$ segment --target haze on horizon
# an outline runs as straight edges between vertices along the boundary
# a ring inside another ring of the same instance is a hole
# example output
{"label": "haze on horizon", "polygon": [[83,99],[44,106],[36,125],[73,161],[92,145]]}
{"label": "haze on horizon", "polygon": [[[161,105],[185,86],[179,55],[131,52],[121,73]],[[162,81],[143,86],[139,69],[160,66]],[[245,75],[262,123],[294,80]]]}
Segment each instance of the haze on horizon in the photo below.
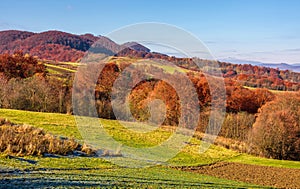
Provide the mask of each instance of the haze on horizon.
{"label": "haze on horizon", "polygon": [[128,1],[42,1],[35,0],[22,1],[13,0],[1,2],[0,10],[3,16],[0,19],[0,30],[7,30],[12,29],[39,32],[49,30],[59,30],[78,34],[91,33],[97,35],[105,35],[114,30],[127,25],[144,22],[154,22],[165,23],[177,26],[190,32],[199,38],[211,51],[216,58],[222,60],[247,60],[264,62],[269,63],[300,63],[300,13],[298,10],[300,6],[300,1],[295,0],[285,1],[270,1],[266,0],[262,1],[257,0],[249,1],[228,0],[226,1],[199,1],[193,0],[188,2],[180,1],[140,1],[136,0]]}

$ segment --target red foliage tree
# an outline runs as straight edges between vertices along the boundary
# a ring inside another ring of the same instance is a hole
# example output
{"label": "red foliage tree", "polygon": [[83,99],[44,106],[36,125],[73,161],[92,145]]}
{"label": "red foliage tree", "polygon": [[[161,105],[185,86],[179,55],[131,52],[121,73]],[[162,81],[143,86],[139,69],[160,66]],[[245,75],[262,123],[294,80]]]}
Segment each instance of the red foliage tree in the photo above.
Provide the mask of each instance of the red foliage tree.
{"label": "red foliage tree", "polygon": [[22,51],[18,51],[11,55],[8,54],[0,55],[0,73],[3,73],[8,79],[13,78],[27,78],[32,76],[36,74],[43,76],[47,75],[46,74],[46,70],[45,66],[41,63],[39,63],[37,59],[32,56],[26,55],[24,55]]}

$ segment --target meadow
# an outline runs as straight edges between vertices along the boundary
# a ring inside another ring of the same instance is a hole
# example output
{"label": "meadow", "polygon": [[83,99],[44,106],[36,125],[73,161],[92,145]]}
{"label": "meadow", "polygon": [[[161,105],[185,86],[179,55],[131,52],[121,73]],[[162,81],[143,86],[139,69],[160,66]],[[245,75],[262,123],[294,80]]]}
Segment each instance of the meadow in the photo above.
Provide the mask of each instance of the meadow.
{"label": "meadow", "polygon": [[[229,150],[222,147],[213,145],[203,154],[198,153],[201,141],[194,138],[191,141],[191,145],[187,145],[182,151],[164,165],[155,165],[142,168],[127,168],[113,164],[106,159],[101,157],[84,157],[62,156],[50,157],[34,156],[16,157],[11,155],[3,154],[0,156],[1,178],[0,185],[19,187],[17,186],[40,187],[113,187],[117,188],[122,187],[126,188],[130,187],[141,188],[169,188],[173,187],[188,188],[264,188],[261,185],[233,180],[215,177],[199,173],[182,170],[182,168],[218,165],[218,163],[240,163],[249,165],[274,167],[295,170],[300,170],[300,162],[294,161],[275,160],[257,157]],[[4,109],[0,109],[0,115],[14,123],[29,125],[43,129],[47,132],[59,136],[73,138],[82,143],[83,141],[80,133],[76,125],[75,118],[71,115],[52,113],[44,113],[16,110]],[[153,145],[155,137],[151,140],[147,140],[141,135],[135,135],[135,143],[139,143],[145,145]],[[100,121],[108,128],[120,129],[114,120],[103,120]],[[123,129],[121,133],[113,136],[121,141],[125,141],[128,139],[123,135],[131,135]],[[165,136],[164,131],[157,131],[158,136]]]}

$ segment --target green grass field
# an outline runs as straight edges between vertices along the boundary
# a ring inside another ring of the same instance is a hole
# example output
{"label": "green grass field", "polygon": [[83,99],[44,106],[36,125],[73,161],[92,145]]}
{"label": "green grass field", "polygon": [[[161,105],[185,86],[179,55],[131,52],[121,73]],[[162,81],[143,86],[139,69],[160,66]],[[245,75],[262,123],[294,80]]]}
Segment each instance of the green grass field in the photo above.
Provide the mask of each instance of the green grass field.
{"label": "green grass field", "polygon": [[[9,174],[9,176],[1,175],[2,179],[19,179],[24,176],[31,180],[33,175],[39,177],[33,177],[38,180],[40,175],[51,180],[55,180],[60,179],[64,182],[72,183],[72,187],[105,186],[109,186],[147,188],[151,186],[151,188],[168,188],[172,187],[189,188],[193,187],[202,188],[255,188],[258,186],[240,182],[217,178],[209,176],[172,169],[170,166],[188,166],[205,165],[222,161],[243,163],[248,164],[270,166],[300,169],[300,162],[275,160],[256,157],[226,149],[222,147],[213,145],[203,154],[198,153],[201,140],[193,139],[189,142],[194,145],[188,145],[179,153],[174,157],[168,161],[166,166],[158,166],[134,169],[135,168],[122,168],[109,162],[104,159],[96,157],[91,158],[87,157],[62,157],[58,158],[40,157],[31,157],[13,158],[4,154],[0,155],[0,170],[8,171],[15,170],[27,171],[31,174]],[[42,128],[55,135],[74,138],[82,142],[82,137],[76,125],[75,116],[62,114],[33,112],[16,110],[0,109],[0,117],[9,119],[12,123],[27,124],[36,127]],[[160,140],[164,140],[169,136],[169,132],[162,130],[153,131],[150,135],[135,134],[120,126],[117,121],[101,119],[101,123],[105,125],[106,129],[113,135],[116,140],[126,143],[129,140],[138,147],[155,145]],[[41,186],[46,183],[50,186],[57,186],[48,180],[33,186]]]}
{"label": "green grass field", "polygon": [[[236,151],[229,150],[222,147],[213,145],[203,154],[198,153],[200,143],[202,142],[196,139],[192,139],[191,143],[194,144],[185,147],[179,154],[169,161],[171,165],[203,165],[221,161],[225,161],[267,166],[273,166],[291,168],[300,168],[300,162],[294,161],[286,161],[262,158],[236,152]],[[82,140],[81,134],[77,127],[75,117],[71,115],[52,113],[44,113],[16,110],[4,109],[0,109],[0,117],[6,118],[14,123],[31,125],[32,126],[41,128],[55,135],[61,136],[65,136],[70,138],[74,138],[80,141]],[[126,145],[126,141],[130,140],[134,141],[135,147],[151,146],[156,144],[158,140],[163,140],[168,137],[169,133],[165,131],[157,131],[153,132],[149,135],[136,134],[123,127],[121,127],[118,121],[101,119],[101,122],[109,131],[118,130],[112,133],[115,139],[124,142]]]}
{"label": "green grass field", "polygon": [[209,188],[264,188],[262,187],[251,184],[212,177],[210,176],[181,171],[162,166],[158,166],[142,168],[122,168],[111,164],[111,163],[100,158],[89,158],[83,157],[69,158],[65,157],[61,158],[30,157],[14,158],[4,155],[0,155],[0,169],[2,173],[0,176],[0,186],[1,184],[1,179],[9,180],[11,185],[6,185],[6,187],[24,187],[24,181],[28,181],[25,187],[65,187],[67,186],[72,188],[83,187],[96,187],[138,188]]}
{"label": "green grass field", "polygon": [[[34,165],[27,165],[27,170],[13,173],[8,176],[4,174],[0,174],[0,180],[5,179],[10,181],[10,184],[5,187],[63,187],[80,188],[85,187],[108,188],[258,188],[258,186],[249,184],[212,177],[204,175],[190,173],[163,167],[138,168],[138,169],[114,167],[105,162],[91,160],[84,158],[76,158],[76,160],[61,158],[57,159],[37,158],[33,158],[38,162]],[[0,157],[1,164],[17,160],[8,160]],[[28,181],[25,186],[24,184],[24,180]],[[17,164],[15,161],[11,164]],[[88,162],[93,161],[93,163]]]}
{"label": "green grass field", "polygon": [[[142,59],[138,59],[125,57],[109,57],[107,61],[107,62],[114,63],[118,65],[121,63],[133,63],[135,62],[139,64],[143,63],[161,68],[167,73],[173,74],[175,71],[183,73],[189,72],[190,70],[182,68],[179,67],[170,63],[169,64],[165,64],[153,61],[148,60],[146,61]],[[71,62],[60,62],[58,63],[44,63],[48,70],[50,74],[62,74],[66,72],[73,73],[75,73],[77,68],[82,65],[85,65],[81,63]]]}

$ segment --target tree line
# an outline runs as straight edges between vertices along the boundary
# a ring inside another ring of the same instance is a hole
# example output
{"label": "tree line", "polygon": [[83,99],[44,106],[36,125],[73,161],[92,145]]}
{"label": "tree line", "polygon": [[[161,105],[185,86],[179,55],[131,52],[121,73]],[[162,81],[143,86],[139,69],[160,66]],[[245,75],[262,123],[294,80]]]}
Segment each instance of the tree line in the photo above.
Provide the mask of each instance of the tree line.
{"label": "tree line", "polygon": [[3,108],[26,110],[44,112],[50,112],[71,113],[71,87],[68,81],[52,77],[47,77],[47,71],[45,65],[32,56],[25,54],[23,54],[20,50],[12,55],[6,54],[0,55],[0,107]]}

